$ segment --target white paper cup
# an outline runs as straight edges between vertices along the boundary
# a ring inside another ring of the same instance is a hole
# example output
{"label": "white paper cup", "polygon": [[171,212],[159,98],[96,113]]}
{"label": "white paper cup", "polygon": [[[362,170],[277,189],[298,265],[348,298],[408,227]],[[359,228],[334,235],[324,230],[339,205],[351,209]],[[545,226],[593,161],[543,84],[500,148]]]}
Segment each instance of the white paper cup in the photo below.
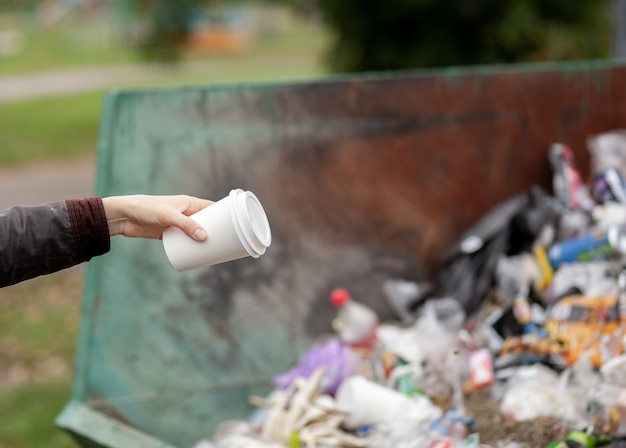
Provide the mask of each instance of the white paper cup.
{"label": "white paper cup", "polygon": [[257,197],[251,192],[238,189],[232,189],[228,196],[192,215],[191,218],[198,222],[206,231],[207,237],[205,241],[199,242],[186,235],[182,230],[171,226],[163,232],[163,244],[167,257],[174,268],[178,271],[185,271],[194,268],[213,265],[224,262],[249,256],[257,258],[264,254],[271,243],[271,232],[268,220],[264,210]]}
{"label": "white paper cup", "polygon": [[379,424],[389,422],[408,412],[413,406],[411,399],[402,393],[369,380],[361,376],[357,375],[345,379],[339,387],[335,396],[339,409],[347,413],[344,423],[348,429],[356,429],[363,426]]}

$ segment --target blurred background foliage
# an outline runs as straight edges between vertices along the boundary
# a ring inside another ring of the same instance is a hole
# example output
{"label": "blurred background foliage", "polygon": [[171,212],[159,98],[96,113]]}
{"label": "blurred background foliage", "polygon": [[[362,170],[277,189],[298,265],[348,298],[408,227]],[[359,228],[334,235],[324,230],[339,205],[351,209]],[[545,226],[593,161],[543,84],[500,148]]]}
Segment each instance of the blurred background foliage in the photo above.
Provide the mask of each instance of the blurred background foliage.
{"label": "blurred background foliage", "polygon": [[336,70],[365,71],[460,65],[576,59],[603,58],[609,55],[611,40],[609,2],[596,0],[581,0],[574,2],[563,0],[512,0],[504,2],[496,0],[397,0],[392,2],[336,0],[320,0],[320,7],[334,37],[329,59]]}
{"label": "blurred background foliage", "polygon": [[[575,2],[564,0],[513,0],[505,2],[494,0],[396,0],[383,2],[376,0],[329,0],[290,2],[276,0],[268,3],[291,5],[295,11],[327,27],[333,38],[326,60],[332,70],[350,72],[421,68],[439,66],[601,58],[609,56],[611,45],[610,0],[579,0]],[[145,42],[148,55],[169,59],[178,58],[185,42],[210,15],[207,11],[218,13],[234,2],[210,0],[182,0],[175,2],[164,0],[132,0],[131,9],[135,15],[146,15],[151,17]],[[228,16],[222,15],[221,24],[228,24]],[[220,23],[220,17],[215,13],[213,19]]]}
{"label": "blurred background foliage", "polygon": [[[494,0],[392,0],[383,2],[375,0],[181,0],[18,0],[5,0],[0,7],[0,11],[19,11],[47,27],[69,23],[72,18],[101,29],[100,36],[116,47],[137,50],[134,55],[127,54],[127,60],[138,57],[148,60],[175,62],[203,53],[231,54],[251,47],[258,38],[274,28],[276,24],[265,11],[288,9],[306,23],[324,30],[330,37],[324,60],[328,71],[351,72],[408,69],[462,65],[606,58],[611,54],[613,28],[612,7],[617,0],[512,0],[505,2]],[[108,22],[92,20],[107,15]]]}

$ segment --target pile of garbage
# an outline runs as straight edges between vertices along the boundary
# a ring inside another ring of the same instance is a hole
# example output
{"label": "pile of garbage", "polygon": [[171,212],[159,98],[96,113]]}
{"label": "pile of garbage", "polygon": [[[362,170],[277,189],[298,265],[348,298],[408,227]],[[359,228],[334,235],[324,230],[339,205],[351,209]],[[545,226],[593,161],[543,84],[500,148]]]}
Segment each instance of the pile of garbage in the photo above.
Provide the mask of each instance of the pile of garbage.
{"label": "pile of garbage", "polygon": [[211,440],[200,441],[195,448],[344,447],[399,448],[517,448],[626,446],[626,182],[626,131],[616,131],[591,137],[588,141],[591,158],[590,182],[583,181],[570,147],[556,142],[549,149],[547,158],[553,172],[553,195],[536,186],[494,207],[445,254],[436,280],[431,283],[389,278],[383,286],[383,294],[397,312],[397,320],[382,323],[376,314],[342,287],[331,292],[330,301],[338,308],[331,335],[310,345],[293,368],[272,378],[276,389],[267,397],[250,397],[257,410],[245,421],[223,422]]}

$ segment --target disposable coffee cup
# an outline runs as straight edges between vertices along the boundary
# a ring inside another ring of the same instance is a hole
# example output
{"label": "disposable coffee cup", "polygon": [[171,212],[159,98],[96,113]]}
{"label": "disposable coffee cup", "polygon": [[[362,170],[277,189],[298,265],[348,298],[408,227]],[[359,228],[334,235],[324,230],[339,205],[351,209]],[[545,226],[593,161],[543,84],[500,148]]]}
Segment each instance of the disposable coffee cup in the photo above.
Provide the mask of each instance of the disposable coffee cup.
{"label": "disposable coffee cup", "polygon": [[264,210],[259,200],[252,192],[239,189],[232,189],[228,196],[190,216],[203,227],[207,234],[207,238],[201,242],[195,240],[188,236],[181,230],[175,227],[167,228],[163,233],[163,245],[170,263],[178,271],[185,271],[195,268],[209,266],[245,257],[259,258],[271,244],[271,232],[268,220]]}

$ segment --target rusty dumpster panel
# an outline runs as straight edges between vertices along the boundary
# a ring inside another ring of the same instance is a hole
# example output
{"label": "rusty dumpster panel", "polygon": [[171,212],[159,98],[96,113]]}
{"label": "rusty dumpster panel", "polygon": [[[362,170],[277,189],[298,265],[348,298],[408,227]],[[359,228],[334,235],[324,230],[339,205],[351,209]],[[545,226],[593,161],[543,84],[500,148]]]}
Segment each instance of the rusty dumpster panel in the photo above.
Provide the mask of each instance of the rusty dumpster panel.
{"label": "rusty dumpster panel", "polygon": [[[393,313],[382,297],[382,281],[388,278],[432,279],[443,251],[494,205],[537,184],[551,191],[551,171],[546,154],[551,143],[559,141],[572,146],[584,177],[590,173],[586,139],[591,135],[626,126],[626,66],[601,61],[561,65],[482,67],[408,73],[360,75],[297,83],[153,89],[108,93],[103,112],[96,193],[100,195],[129,194],[191,194],[219,200],[232,188],[251,189],[263,203],[272,227],[273,244],[260,260],[244,259],[185,273],[175,272],[168,263],[160,241],[113,240],[112,252],[89,263],[72,401],[58,425],[84,438],[71,410],[78,404],[172,446],[183,447],[211,434],[219,422],[247,415],[249,394],[269,392],[271,375],[289,368],[313,338],[329,332],[333,309],[326,299],[331,288],[342,284],[385,319]],[[104,433],[98,440],[108,440],[115,447],[115,438]]]}

